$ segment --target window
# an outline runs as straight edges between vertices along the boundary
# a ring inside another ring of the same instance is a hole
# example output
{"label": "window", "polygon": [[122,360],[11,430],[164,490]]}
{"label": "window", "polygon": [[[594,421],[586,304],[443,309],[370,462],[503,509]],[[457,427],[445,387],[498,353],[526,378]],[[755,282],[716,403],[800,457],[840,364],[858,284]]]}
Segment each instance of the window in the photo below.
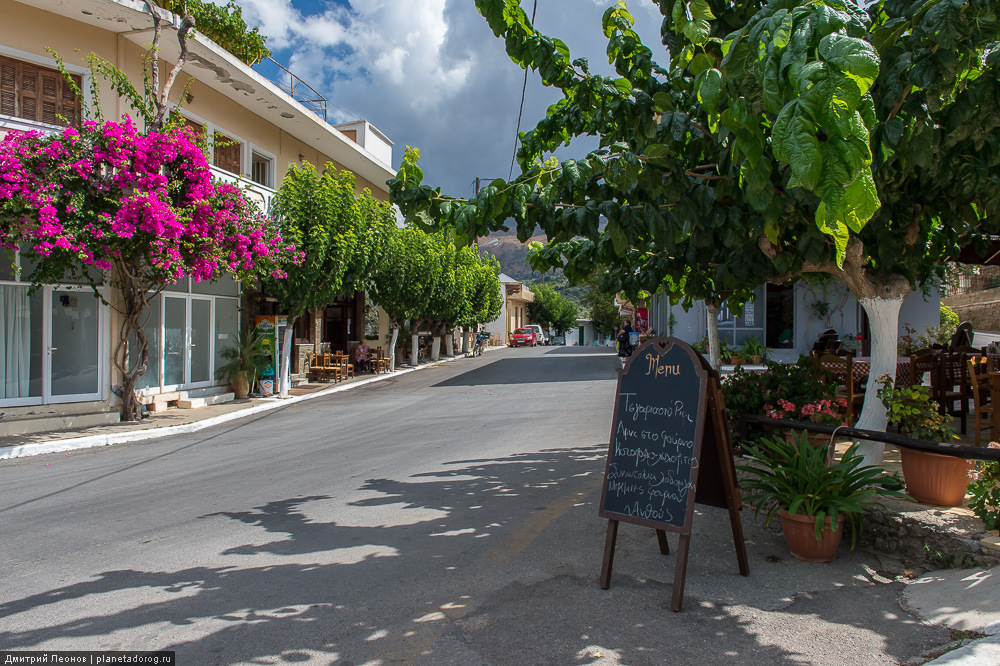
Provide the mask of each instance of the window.
{"label": "window", "polygon": [[[7,58],[0,58],[0,114],[55,125],[66,125],[68,121],[76,121],[80,119],[81,102],[58,71]],[[78,88],[83,84],[80,76],[72,77]]]}
{"label": "window", "polygon": [[272,188],[271,175],[271,168],[272,160],[256,152],[252,152],[251,173],[251,180],[256,183],[268,188]]}
{"label": "window", "polygon": [[238,141],[218,132],[214,133],[214,162],[216,166],[229,172],[235,174],[242,174],[242,165],[241,154],[242,144]]}

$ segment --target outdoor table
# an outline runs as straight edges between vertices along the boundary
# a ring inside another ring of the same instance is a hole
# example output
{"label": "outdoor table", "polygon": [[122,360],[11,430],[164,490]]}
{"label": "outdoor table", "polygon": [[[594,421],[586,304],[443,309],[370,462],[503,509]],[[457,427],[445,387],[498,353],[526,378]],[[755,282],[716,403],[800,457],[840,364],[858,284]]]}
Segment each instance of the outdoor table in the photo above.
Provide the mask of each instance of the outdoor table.
{"label": "outdoor table", "polygon": [[[871,356],[854,357],[852,365],[854,379],[857,389],[865,384],[870,373],[871,361]],[[895,386],[905,386],[909,385],[910,377],[909,369],[910,361],[909,357],[897,357],[896,362],[896,367]]]}

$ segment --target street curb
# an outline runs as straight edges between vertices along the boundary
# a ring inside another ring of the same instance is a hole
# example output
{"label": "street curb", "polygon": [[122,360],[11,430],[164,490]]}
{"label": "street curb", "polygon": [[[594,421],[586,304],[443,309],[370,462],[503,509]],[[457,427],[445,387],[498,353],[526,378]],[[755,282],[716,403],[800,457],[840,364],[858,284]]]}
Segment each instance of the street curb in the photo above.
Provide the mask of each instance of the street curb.
{"label": "street curb", "polygon": [[[291,397],[286,399],[276,398],[265,399],[267,402],[244,409],[186,424],[119,433],[112,433],[6,447],[0,447],[0,460],[77,450],[87,448],[154,439],[172,435],[192,433],[227,422],[266,412],[307,400],[325,396],[428,368],[467,357],[463,354],[452,357],[442,358],[435,362],[408,368],[398,368],[392,374],[386,373],[348,384],[332,387],[304,395]],[[485,350],[501,349],[506,347],[496,347]]]}

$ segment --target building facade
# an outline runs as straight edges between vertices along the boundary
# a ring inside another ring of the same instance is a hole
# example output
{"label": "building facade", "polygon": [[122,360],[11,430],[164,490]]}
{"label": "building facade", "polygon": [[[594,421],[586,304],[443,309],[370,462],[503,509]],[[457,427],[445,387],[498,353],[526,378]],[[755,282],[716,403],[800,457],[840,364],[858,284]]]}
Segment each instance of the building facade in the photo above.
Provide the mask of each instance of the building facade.
{"label": "building facade", "polygon": [[534,294],[520,281],[502,273],[499,276],[500,286],[503,302],[500,315],[496,320],[485,325],[484,329],[489,332],[494,340],[509,341],[510,337],[514,330],[528,323],[526,305],[534,300]]}
{"label": "building facade", "polygon": [[[365,120],[339,127],[328,123],[312,94],[304,97],[261,67],[251,68],[199,33],[189,40],[189,57],[169,97],[192,128],[211,139],[210,159],[214,178],[239,184],[266,213],[288,166],[308,162],[320,168],[327,163],[354,172],[359,191],[366,188],[380,201],[389,198],[385,181],[392,177],[392,142]],[[153,21],[144,3],[127,0],[0,0],[0,134],[31,131],[54,132],[98,102],[106,119],[135,114],[102,77],[95,80],[84,57],[92,52],[122,70],[138,88],[143,80],[143,58],[153,38]],[[114,404],[113,389],[121,380],[111,361],[120,325],[116,311],[96,298],[88,286],[69,283],[46,285],[32,294],[23,280],[32,270],[26,259],[0,249],[0,408],[99,401]],[[210,284],[184,280],[169,287],[150,302],[150,318],[144,328],[150,343],[150,363],[140,385],[147,402],[156,402],[155,397],[214,387],[220,350],[234,341],[242,325],[270,307],[265,294],[248,297],[234,280],[224,277]],[[362,293],[318,311],[302,325],[301,340],[318,344],[325,337],[345,343],[361,339],[365,305]],[[161,82],[180,53],[175,34],[181,19],[163,11],[164,27],[161,43]],[[73,95],[49,50],[58,54],[84,94],[82,101]],[[92,83],[99,99],[91,99]]]}
{"label": "building facade", "polygon": [[[833,329],[843,338],[860,336],[867,342],[868,331],[864,310],[842,283],[830,282],[821,288],[802,282],[792,285],[766,285],[756,290],[754,299],[745,304],[742,313],[737,315],[724,306],[718,316],[720,341],[738,346],[753,335],[772,350],[786,350],[792,353],[808,353],[819,335],[828,329]],[[703,301],[696,302],[687,312],[678,304],[672,304],[661,292],[649,301],[649,326],[664,338],[671,334],[690,343],[707,338],[707,311]],[[919,332],[940,325],[940,296],[935,290],[926,295],[916,290],[903,301],[899,317],[899,335],[904,334],[907,326]]]}

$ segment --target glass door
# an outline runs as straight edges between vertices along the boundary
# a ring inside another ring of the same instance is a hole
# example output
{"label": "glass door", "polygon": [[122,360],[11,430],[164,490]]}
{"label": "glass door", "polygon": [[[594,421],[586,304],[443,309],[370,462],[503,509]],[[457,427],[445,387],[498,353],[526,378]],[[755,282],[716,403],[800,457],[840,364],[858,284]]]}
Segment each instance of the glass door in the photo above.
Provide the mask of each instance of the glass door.
{"label": "glass door", "polygon": [[165,296],[164,300],[163,357],[163,387],[178,387],[186,383],[186,372],[187,299],[182,297],[175,297]]}
{"label": "glass door", "polygon": [[47,401],[64,402],[101,398],[101,344],[100,301],[89,291],[52,288],[49,306],[50,323],[48,352],[49,362]]}
{"label": "glass door", "polygon": [[193,384],[200,383],[210,383],[212,378],[212,300],[191,298],[190,302],[191,308],[191,336],[189,348],[190,358],[190,367],[189,382]]}

